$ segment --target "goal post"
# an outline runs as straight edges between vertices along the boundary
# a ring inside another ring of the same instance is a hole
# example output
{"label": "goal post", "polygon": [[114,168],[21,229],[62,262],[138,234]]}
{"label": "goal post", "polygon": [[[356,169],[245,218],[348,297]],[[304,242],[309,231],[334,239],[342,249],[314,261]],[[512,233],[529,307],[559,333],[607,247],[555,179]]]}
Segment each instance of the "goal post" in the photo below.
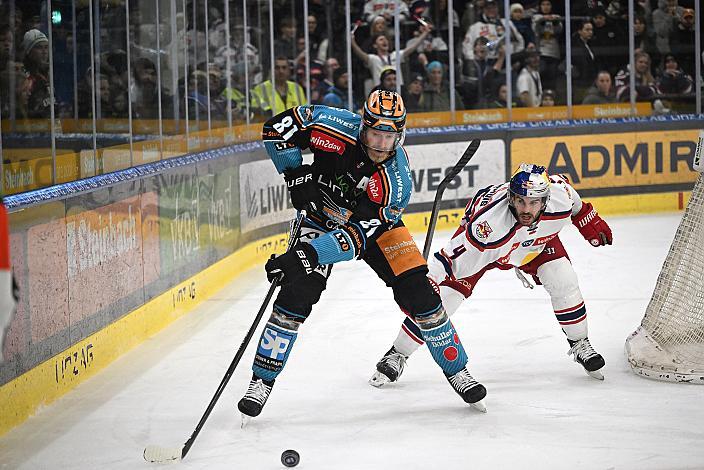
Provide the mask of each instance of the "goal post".
{"label": "goal post", "polygon": [[[626,340],[625,350],[628,361],[634,372],[644,377],[666,381],[695,383],[704,385],[704,176],[700,172],[686,209],[656,283],[654,291],[641,324]],[[701,134],[695,154],[695,169],[702,164],[701,153],[704,136],[704,130]]]}

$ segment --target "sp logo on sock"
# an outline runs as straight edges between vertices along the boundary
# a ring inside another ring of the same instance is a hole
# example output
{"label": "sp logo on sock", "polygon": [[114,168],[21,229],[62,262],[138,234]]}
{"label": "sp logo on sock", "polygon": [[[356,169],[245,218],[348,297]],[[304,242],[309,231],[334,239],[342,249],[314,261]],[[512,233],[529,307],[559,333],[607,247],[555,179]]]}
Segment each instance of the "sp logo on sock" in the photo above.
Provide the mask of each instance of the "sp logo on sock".
{"label": "sp logo on sock", "polygon": [[293,336],[279,330],[275,330],[267,327],[264,331],[258,349],[258,353],[264,357],[281,361],[283,360],[292,341]]}

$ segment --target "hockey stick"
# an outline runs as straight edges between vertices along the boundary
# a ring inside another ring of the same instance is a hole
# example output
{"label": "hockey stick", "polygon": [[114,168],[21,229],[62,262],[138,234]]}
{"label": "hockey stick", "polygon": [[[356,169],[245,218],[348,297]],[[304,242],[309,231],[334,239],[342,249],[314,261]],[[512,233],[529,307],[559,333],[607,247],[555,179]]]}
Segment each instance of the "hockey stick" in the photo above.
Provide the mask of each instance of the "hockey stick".
{"label": "hockey stick", "polygon": [[[274,279],[271,284],[264,300],[254,320],[209,404],[191,436],[182,447],[165,447],[150,445],[144,449],[143,456],[146,461],[154,463],[164,463],[182,460],[186,456],[217,402],[234,372],[248,345],[279,283],[279,279]],[[300,234],[303,221],[307,215],[306,210],[301,210],[291,227],[287,252],[294,245]]]}
{"label": "hockey stick", "polygon": [[442,198],[444,191],[448,185],[459,173],[476,153],[481,143],[481,139],[473,139],[470,143],[460,159],[452,169],[447,174],[437,188],[435,198],[432,209],[424,246],[423,251],[423,256],[427,261],[437,221],[439,209],[439,204]]}

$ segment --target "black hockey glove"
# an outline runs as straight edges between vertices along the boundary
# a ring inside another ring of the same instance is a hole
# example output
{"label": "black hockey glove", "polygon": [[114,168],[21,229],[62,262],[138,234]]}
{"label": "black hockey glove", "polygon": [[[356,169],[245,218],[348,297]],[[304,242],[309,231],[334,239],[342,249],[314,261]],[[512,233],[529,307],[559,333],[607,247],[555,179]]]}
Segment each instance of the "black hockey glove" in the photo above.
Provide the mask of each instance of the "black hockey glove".
{"label": "black hockey glove", "polygon": [[322,209],[322,199],[318,187],[314,171],[311,165],[302,165],[296,168],[285,171],[284,176],[291,198],[292,203],[295,208],[299,210],[308,209],[315,211]]}
{"label": "black hockey glove", "polygon": [[265,265],[265,269],[267,273],[267,279],[271,282],[278,277],[281,285],[290,283],[302,278],[311,273],[318,264],[318,255],[315,249],[307,243],[299,243],[295,245],[287,252],[279,256],[272,255]]}

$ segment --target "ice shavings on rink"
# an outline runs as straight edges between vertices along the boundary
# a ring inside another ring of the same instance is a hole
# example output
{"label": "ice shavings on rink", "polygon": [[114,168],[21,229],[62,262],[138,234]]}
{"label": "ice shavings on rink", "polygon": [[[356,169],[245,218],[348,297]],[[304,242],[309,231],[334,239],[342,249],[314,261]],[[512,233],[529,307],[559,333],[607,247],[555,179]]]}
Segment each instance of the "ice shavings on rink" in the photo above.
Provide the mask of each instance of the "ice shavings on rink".
{"label": "ice shavings on rink", "polygon": [[[280,453],[293,448],[301,454],[299,469],[541,468],[546,469],[628,469],[701,468],[704,457],[704,387],[649,381],[633,375],[623,355],[624,338],[639,325],[681,214],[606,219],[614,232],[614,246],[594,249],[571,227],[560,234],[578,274],[589,317],[590,341],[606,360],[604,383],[590,378],[566,353],[569,348],[556,322],[548,296],[542,288],[524,289],[512,272],[491,271],[482,278],[471,299],[463,304],[453,320],[469,353],[471,373],[487,387],[487,415],[471,410],[452,390],[426,351],[412,355],[399,382],[378,390],[367,383],[379,358],[390,347],[403,317],[394,304],[391,293],[364,263],[352,262],[336,265],[327,290],[300,332],[297,345],[262,414],[242,430],[236,404],[250,380],[254,340],[186,459],[175,466],[185,469],[281,469]],[[145,445],[181,446],[192,432],[235,353],[268,288],[262,268],[241,277],[200,307],[24,423],[0,439],[0,469],[122,469],[151,468],[141,457]],[[452,232],[437,233],[433,245],[439,249]]]}

